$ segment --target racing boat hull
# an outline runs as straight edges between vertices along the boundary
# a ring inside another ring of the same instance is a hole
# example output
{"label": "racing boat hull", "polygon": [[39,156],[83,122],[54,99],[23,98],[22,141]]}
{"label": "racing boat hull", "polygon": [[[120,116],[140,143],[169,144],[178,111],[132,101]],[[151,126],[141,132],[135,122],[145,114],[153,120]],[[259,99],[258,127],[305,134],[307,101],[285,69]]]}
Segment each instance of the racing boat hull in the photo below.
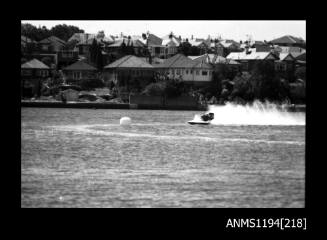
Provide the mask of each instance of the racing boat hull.
{"label": "racing boat hull", "polygon": [[189,124],[194,125],[206,125],[210,124],[210,121],[188,121]]}

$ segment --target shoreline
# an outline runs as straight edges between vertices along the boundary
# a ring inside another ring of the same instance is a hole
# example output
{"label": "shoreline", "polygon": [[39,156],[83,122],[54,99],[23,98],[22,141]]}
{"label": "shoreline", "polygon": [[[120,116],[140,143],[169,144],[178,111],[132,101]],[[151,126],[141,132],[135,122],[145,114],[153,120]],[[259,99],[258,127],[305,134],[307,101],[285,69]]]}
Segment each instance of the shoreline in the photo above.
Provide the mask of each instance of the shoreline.
{"label": "shoreline", "polygon": [[[136,109],[143,110],[179,110],[202,111],[208,111],[206,106],[163,106],[152,104],[140,104],[118,103],[110,103],[88,102],[69,102],[69,101],[65,103],[57,101],[56,102],[44,101],[27,101],[21,100],[21,107],[25,107],[48,108],[68,108],[91,109],[131,109],[138,110]],[[306,112],[306,105],[292,104],[294,105],[287,106],[285,110],[292,112]]]}

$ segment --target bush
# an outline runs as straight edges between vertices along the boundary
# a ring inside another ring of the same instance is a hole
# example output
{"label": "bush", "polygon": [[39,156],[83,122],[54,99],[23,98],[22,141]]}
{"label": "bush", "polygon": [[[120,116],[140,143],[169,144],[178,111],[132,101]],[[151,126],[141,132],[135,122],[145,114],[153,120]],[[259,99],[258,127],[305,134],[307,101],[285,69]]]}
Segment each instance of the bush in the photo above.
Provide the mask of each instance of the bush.
{"label": "bush", "polygon": [[79,83],[79,84],[83,91],[84,90],[94,90],[96,88],[101,88],[105,87],[105,86],[104,82],[100,79],[82,79]]}
{"label": "bush", "polygon": [[174,80],[169,80],[166,82],[165,95],[168,97],[176,97],[180,96],[183,92],[184,87],[184,83],[181,81],[173,79]]}
{"label": "bush", "polygon": [[145,87],[144,91],[141,93],[150,96],[160,96],[164,94],[165,92],[166,84],[163,82],[159,82],[155,83],[151,83]]}
{"label": "bush", "polygon": [[307,67],[304,66],[300,67],[295,70],[295,74],[294,74],[297,79],[307,80],[306,79],[306,68]]}
{"label": "bush", "polygon": [[231,93],[231,98],[236,101],[236,99],[240,99],[240,98],[248,101],[252,101],[254,96],[253,95],[253,89],[250,80],[250,76],[246,74],[241,74],[243,75],[237,75],[233,80],[234,84],[233,89]]}
{"label": "bush", "polygon": [[178,80],[174,79],[170,80],[166,80],[160,81],[154,83],[150,83],[149,85],[145,87],[145,90],[141,93],[143,94],[151,96],[161,96],[165,95],[167,97],[176,97],[180,96],[183,92],[184,88],[184,83]]}
{"label": "bush", "polygon": [[290,86],[290,98],[293,103],[305,103],[305,95],[306,89],[305,84],[301,83],[302,82],[298,82],[296,83],[291,83]]}

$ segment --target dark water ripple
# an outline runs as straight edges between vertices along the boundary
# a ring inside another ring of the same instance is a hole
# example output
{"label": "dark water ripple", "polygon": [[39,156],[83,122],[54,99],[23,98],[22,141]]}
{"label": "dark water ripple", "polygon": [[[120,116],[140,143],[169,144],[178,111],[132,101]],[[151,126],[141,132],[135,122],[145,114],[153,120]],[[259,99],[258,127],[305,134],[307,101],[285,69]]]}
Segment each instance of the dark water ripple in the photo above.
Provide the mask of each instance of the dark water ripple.
{"label": "dark water ripple", "polygon": [[[22,154],[21,193],[22,207],[304,207],[305,143],[305,126],[192,126],[185,122],[200,112],[181,111],[100,110],[72,109],[50,109],[22,108]],[[124,116],[132,117],[133,125],[123,127],[119,125],[119,119]]]}

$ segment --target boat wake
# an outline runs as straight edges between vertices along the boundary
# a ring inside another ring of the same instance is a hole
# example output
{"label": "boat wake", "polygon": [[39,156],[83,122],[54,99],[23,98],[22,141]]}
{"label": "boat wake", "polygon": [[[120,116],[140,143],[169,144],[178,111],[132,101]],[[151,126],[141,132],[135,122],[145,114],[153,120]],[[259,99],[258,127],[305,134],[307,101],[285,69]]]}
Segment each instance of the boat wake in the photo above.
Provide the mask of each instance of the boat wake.
{"label": "boat wake", "polygon": [[222,142],[236,142],[255,143],[278,144],[305,145],[305,143],[301,141],[283,141],[263,139],[236,138],[217,137],[207,136],[185,135],[182,136],[178,135],[164,135],[152,133],[145,133],[113,131],[109,128],[110,129],[100,129],[104,126],[114,126],[108,124],[102,125],[77,125],[55,126],[51,127],[57,129],[55,130],[74,132],[78,134],[94,135],[119,137],[134,138],[146,138],[162,140],[167,140],[182,141],[186,142],[191,141]]}
{"label": "boat wake", "polygon": [[[223,106],[210,105],[207,112],[211,112],[214,113],[215,117],[211,122],[211,124],[216,125],[305,125],[305,112],[289,112],[284,108],[271,103],[254,102],[253,104],[249,105],[239,105],[228,103]],[[195,115],[194,120],[195,121],[200,119],[200,115]]]}

